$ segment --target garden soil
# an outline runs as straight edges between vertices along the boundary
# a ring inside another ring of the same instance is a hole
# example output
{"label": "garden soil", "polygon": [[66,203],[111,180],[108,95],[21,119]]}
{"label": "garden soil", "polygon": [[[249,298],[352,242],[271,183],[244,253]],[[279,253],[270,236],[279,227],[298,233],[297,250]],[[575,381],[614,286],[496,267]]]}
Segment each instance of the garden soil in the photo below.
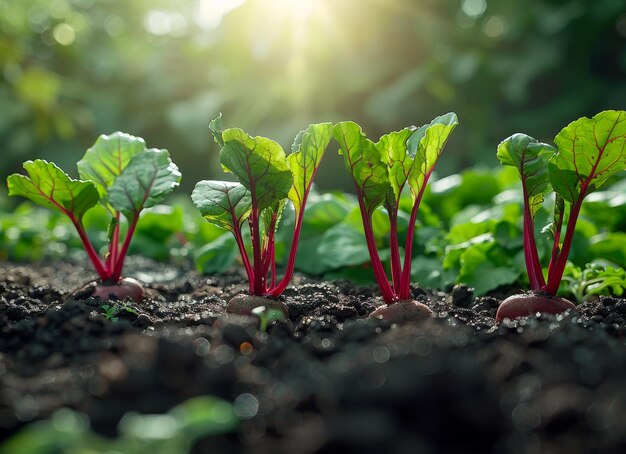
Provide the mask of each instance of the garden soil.
{"label": "garden soil", "polygon": [[0,436],[6,438],[30,422],[47,417],[63,406],[87,413],[96,432],[113,438],[119,420],[126,412],[163,413],[195,395],[214,395],[232,402],[243,396],[256,403],[239,412],[242,422],[234,433],[197,441],[193,453],[472,453],[593,453],[626,452],[626,300],[608,296],[579,306],[578,314],[535,317],[496,326],[494,319],[499,302],[515,290],[476,299],[469,288],[459,285],[447,293],[413,287],[413,297],[433,309],[435,318],[398,326],[366,317],[382,303],[375,286],[356,286],[346,281],[322,282],[297,276],[282,298],[289,308],[290,320],[273,323],[265,333],[258,331],[255,318],[226,315],[225,304],[232,296],[246,290],[244,277],[236,272],[218,276],[201,276],[191,269],[131,258],[127,266],[128,274],[148,284],[150,298],[141,304],[127,303],[115,322],[105,318],[100,300],[79,301],[71,292],[89,280],[85,264],[51,263],[39,265],[0,264]]}

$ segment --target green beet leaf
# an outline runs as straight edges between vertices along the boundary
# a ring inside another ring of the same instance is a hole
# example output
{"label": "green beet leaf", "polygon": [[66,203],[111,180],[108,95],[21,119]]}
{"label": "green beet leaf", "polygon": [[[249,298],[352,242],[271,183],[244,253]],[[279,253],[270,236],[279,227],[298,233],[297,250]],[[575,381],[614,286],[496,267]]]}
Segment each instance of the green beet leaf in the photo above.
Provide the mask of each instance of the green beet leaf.
{"label": "green beet leaf", "polygon": [[458,119],[456,114],[452,112],[435,118],[429,124],[422,126],[415,131],[407,141],[407,147],[410,155],[414,160],[407,179],[414,201],[415,201],[423,190],[428,177],[432,172],[436,163],[440,156],[451,134],[458,124]]}
{"label": "green beet leaf", "polygon": [[359,125],[350,121],[337,123],[334,128],[334,138],[339,142],[340,148],[339,152],[344,158],[346,169],[353,179],[358,189],[362,194],[367,214],[371,215],[377,207],[385,201],[393,189],[390,182],[388,168],[381,158],[381,153],[374,143],[367,138]]}
{"label": "green beet leaf", "polygon": [[403,189],[407,181],[414,163],[414,158],[407,153],[407,141],[414,131],[414,128],[406,128],[400,131],[392,132],[381,137],[375,145],[380,153],[381,159],[388,167],[389,178],[393,192],[393,206],[397,205]]}
{"label": "green beet leaf", "polygon": [[171,160],[167,150],[149,149],[133,156],[127,166],[115,180],[109,190],[109,201],[113,208],[120,211],[129,219],[139,215],[142,210],[160,203],[166,196],[180,184],[181,176],[177,166]]}
{"label": "green beet leaf", "polygon": [[293,177],[288,165],[285,153],[281,146],[275,141],[262,137],[251,137],[239,128],[231,128],[223,131],[221,137],[223,143],[220,153],[220,161],[224,170],[233,173],[241,183],[250,191],[253,203],[260,209],[264,209],[277,201],[287,197],[293,183]]}
{"label": "green beet leaf", "polygon": [[293,176],[293,185],[289,191],[288,196],[294,206],[297,219],[304,204],[312,182],[333,134],[333,125],[329,123],[312,124],[297,135],[292,148],[292,152],[288,157],[288,163]]}
{"label": "green beet leaf", "polygon": [[87,210],[96,205],[101,197],[92,182],[77,180],[72,179],[62,170],[53,163],[38,159],[34,161],[26,161],[23,166],[29,176],[17,174],[10,175],[7,180],[9,195],[21,195],[42,206],[55,209],[74,219],[80,221]]}
{"label": "green beet leaf", "polygon": [[220,113],[215,119],[211,120],[209,124],[209,128],[211,131],[215,141],[220,147],[224,147],[224,143],[222,139],[222,134],[224,130],[222,114]]}
{"label": "green beet leaf", "polygon": [[554,140],[559,152],[550,161],[548,168],[550,180],[554,190],[570,203],[576,203],[580,196],[584,196],[598,189],[612,176],[626,167],[626,111],[610,111],[600,112],[592,118],[583,117],[571,123],[560,132]]}
{"label": "green beet leaf", "polygon": [[192,200],[203,216],[211,223],[228,230],[233,231],[235,227],[239,227],[245,219],[249,216],[251,208],[251,194],[242,184],[232,182],[208,180],[204,180],[197,183],[192,195]]}
{"label": "green beet leaf", "polygon": [[502,165],[514,167],[518,172],[524,189],[525,197],[528,201],[530,212],[533,218],[543,202],[544,198],[551,190],[548,174],[547,165],[548,160],[557,150],[550,145],[542,143],[527,135],[519,133],[511,136],[500,143],[497,149],[497,157]]}
{"label": "green beet leaf", "polygon": [[116,132],[109,135],[100,135],[92,147],[88,149],[83,157],[77,164],[79,175],[81,179],[92,181],[95,185],[101,197],[101,201],[108,210],[113,211],[108,202],[108,190],[113,184],[115,180],[125,169],[136,154],[146,150],[146,145],[144,139],[121,132]]}

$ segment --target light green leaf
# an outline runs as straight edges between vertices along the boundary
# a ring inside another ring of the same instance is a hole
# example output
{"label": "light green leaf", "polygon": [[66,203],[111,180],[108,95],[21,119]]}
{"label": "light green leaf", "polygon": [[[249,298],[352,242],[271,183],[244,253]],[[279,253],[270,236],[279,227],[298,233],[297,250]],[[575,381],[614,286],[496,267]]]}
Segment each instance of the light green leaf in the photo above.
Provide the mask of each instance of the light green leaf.
{"label": "light green leaf", "polygon": [[233,173],[237,178],[250,192],[253,203],[256,202],[259,209],[264,209],[279,200],[287,197],[293,182],[293,177],[288,165],[285,153],[280,145],[274,141],[263,137],[251,137],[239,128],[232,128],[223,131],[221,137],[224,144],[220,152],[220,161],[225,171]]}
{"label": "light green leaf", "polygon": [[149,149],[134,156],[123,171],[115,180],[109,191],[109,200],[113,209],[121,211],[127,219],[136,216],[145,208],[151,207],[159,203],[173,190],[180,185],[181,175],[177,167],[171,160],[167,150]]}
{"label": "light green leaf", "polygon": [[407,179],[414,201],[423,189],[428,176],[430,175],[446,144],[451,134],[458,124],[458,119],[455,113],[452,112],[435,118],[428,124],[420,127],[410,136],[407,142],[408,154],[415,159]]}
{"label": "light green leaf", "polygon": [[191,197],[195,205],[206,219],[211,223],[227,230],[233,231],[235,226],[240,226],[243,221],[249,216],[251,207],[251,197],[250,193],[244,186],[239,183],[209,180],[204,180],[197,183]]}
{"label": "light green leaf", "polygon": [[339,154],[343,155],[347,171],[352,177],[363,197],[367,214],[371,215],[375,209],[385,201],[392,189],[386,164],[382,161],[380,152],[374,143],[367,139],[360,126],[353,122],[340,122],[334,126],[334,136],[340,145]]}
{"label": "light green leaf", "polygon": [[41,160],[27,161],[22,165],[29,176],[14,174],[8,177],[7,182],[9,195],[21,195],[44,207],[55,209],[80,221],[87,210],[97,204],[100,198],[94,184],[88,181],[74,180],[53,163]]}
{"label": "light green leaf", "polygon": [[571,123],[560,132],[554,140],[559,151],[551,160],[548,167],[550,180],[555,191],[570,203],[575,203],[578,198],[596,190],[612,176],[626,167],[626,111],[603,111],[592,118],[583,117]]}
{"label": "light green leaf", "polygon": [[297,135],[292,148],[292,153],[287,157],[289,166],[293,175],[293,185],[289,191],[288,196],[294,206],[296,217],[299,215],[311,185],[314,176],[318,169],[324,154],[332,137],[333,131],[333,125],[329,123],[311,124],[307,129],[302,131]]}
{"label": "light green leaf", "polygon": [[556,149],[550,145],[542,143],[527,135],[518,133],[511,136],[500,143],[497,150],[497,157],[502,165],[514,167],[518,170],[526,198],[528,202],[532,218],[543,203],[544,198],[551,190],[548,177],[547,164],[549,158],[554,155]]}
{"label": "light green leaf", "polygon": [[503,285],[513,284],[520,278],[521,272],[512,265],[493,243],[479,243],[473,245],[466,249],[461,256],[460,261],[461,266],[457,279],[457,283],[464,283],[475,289],[475,295],[480,296]]}
{"label": "light green leaf", "polygon": [[[321,257],[321,263],[331,269],[336,269],[346,266],[363,265],[371,261],[367,246],[363,241],[362,234],[358,231],[342,224],[338,224],[328,230],[319,243],[318,252]],[[386,248],[379,250],[381,260],[387,260],[390,255],[390,250]]]}
{"label": "light green leaf", "polygon": [[115,180],[123,171],[128,165],[132,157],[147,149],[143,138],[133,136],[122,132],[116,132],[110,135],[103,135],[99,136],[94,145],[88,149],[83,157],[77,164],[79,175],[82,179],[92,181],[95,185],[102,199],[102,203],[111,211],[107,196],[108,190],[113,184]]}
{"label": "light green leaf", "polygon": [[197,249],[194,249],[194,262],[197,270],[203,274],[220,273],[226,271],[227,268],[233,264],[238,254],[238,250],[235,237],[226,233],[212,241],[207,243]]}
{"label": "light green leaf", "polygon": [[222,134],[224,130],[222,116],[221,112],[216,118],[210,121],[209,127],[214,137],[215,142],[221,147],[223,147],[224,143],[222,139]]}
{"label": "light green leaf", "polygon": [[403,189],[411,171],[414,161],[413,157],[407,153],[407,141],[414,131],[414,129],[406,128],[400,131],[392,132],[381,137],[375,145],[380,152],[381,160],[388,166],[389,178],[393,191],[394,198],[393,205],[397,205]]}

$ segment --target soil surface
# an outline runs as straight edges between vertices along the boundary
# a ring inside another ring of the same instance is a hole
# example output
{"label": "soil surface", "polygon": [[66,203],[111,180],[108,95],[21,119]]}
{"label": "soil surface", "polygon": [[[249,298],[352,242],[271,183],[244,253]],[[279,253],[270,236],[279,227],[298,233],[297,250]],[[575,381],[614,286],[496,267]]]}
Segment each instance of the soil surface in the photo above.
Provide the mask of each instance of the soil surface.
{"label": "soil surface", "polygon": [[85,264],[58,263],[32,266],[0,264],[0,436],[6,437],[33,420],[45,418],[58,408],[69,407],[87,413],[96,432],[115,437],[118,420],[127,412],[163,413],[190,397],[207,394],[245,404],[239,413],[243,421],[236,433],[199,441],[193,452],[308,453],[535,453],[626,452],[626,299],[607,297],[580,306],[578,315],[535,317],[497,326],[493,321],[500,300],[515,291],[474,299],[470,288],[457,286],[449,294],[413,287],[413,298],[429,306],[436,316],[422,322],[398,326],[366,317],[382,303],[375,287],[358,287],[344,281],[321,283],[298,275],[282,298],[289,308],[290,320],[272,323],[265,334],[256,328],[256,318],[227,315],[224,309],[229,298],[247,289],[242,274],[204,277],[189,269],[134,259],[126,265],[134,277],[146,283],[152,296],[141,304],[125,303],[115,322],[106,318],[101,306],[112,302],[73,300],[67,296],[90,279]]}

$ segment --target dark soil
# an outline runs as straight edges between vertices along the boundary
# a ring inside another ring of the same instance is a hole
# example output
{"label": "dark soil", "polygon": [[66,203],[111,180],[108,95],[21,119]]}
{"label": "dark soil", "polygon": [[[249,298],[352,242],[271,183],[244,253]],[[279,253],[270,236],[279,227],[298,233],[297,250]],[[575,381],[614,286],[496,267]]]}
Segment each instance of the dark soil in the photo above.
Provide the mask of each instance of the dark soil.
{"label": "dark soil", "polygon": [[5,438],[29,422],[49,416],[54,410],[65,406],[88,413],[95,431],[114,437],[117,423],[126,412],[163,413],[190,397],[209,393],[235,403],[238,396],[251,394],[259,407],[241,414],[243,421],[237,433],[199,442],[194,452],[308,453],[319,452],[370,453],[581,453],[626,452],[626,299],[606,298],[579,306],[579,314],[524,319],[511,324],[495,326],[494,318],[500,299],[493,297],[474,298],[468,288],[459,285],[448,294],[414,288],[413,298],[428,305],[437,316],[417,324],[398,326],[366,317],[382,303],[374,287],[357,287],[347,282],[321,283],[298,277],[284,295],[292,319],[274,323],[265,334],[256,330],[254,319],[225,314],[226,300],[247,288],[240,274],[204,278],[192,271],[134,259],[127,267],[155,296],[141,304],[128,303],[115,322],[104,318],[101,300],[66,301],[66,294],[90,280],[83,266],[58,263],[38,266],[0,265],[0,434]]}

